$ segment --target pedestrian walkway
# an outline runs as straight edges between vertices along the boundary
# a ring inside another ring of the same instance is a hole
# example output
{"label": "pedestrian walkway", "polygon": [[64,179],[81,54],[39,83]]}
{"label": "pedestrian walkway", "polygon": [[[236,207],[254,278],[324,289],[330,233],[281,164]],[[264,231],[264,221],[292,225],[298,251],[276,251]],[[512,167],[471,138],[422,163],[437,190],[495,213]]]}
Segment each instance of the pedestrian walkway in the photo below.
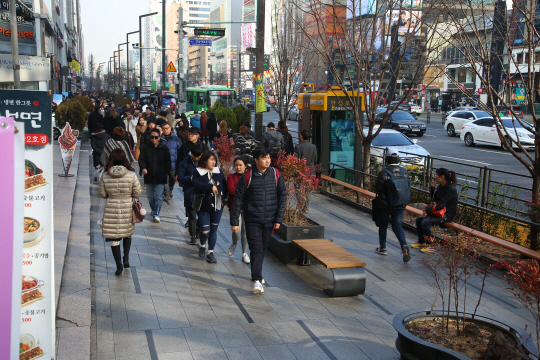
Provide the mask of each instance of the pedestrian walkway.
{"label": "pedestrian walkway", "polygon": [[[264,295],[253,295],[249,266],[241,262],[241,246],[231,258],[227,256],[231,235],[227,209],[221,221],[215,253],[217,264],[210,264],[198,258],[197,247],[188,245],[189,235],[184,226],[186,219],[181,189],[175,187],[170,204],[164,203],[159,224],[146,221],[136,225],[130,256],[131,267],[118,277],[114,274],[116,267],[109,246],[104,242],[97,222],[100,200],[96,184],[90,186],[91,205],[92,291],[93,308],[91,334],[91,359],[105,360],[234,359],[371,359],[399,359],[395,346],[396,333],[391,324],[393,317],[405,309],[435,307],[435,292],[428,286],[419,260],[424,255],[413,249],[410,263],[403,263],[398,241],[389,233],[388,256],[378,256],[374,251],[378,243],[377,229],[367,214],[351,209],[336,201],[320,195],[314,195],[309,216],[315,221],[325,226],[325,236],[366,262],[367,286],[365,294],[357,297],[330,298],[321,290],[331,285],[332,272],[319,265],[304,267],[282,264],[268,251],[263,270],[266,285]],[[511,321],[520,326],[526,326],[528,314],[505,289],[507,285],[502,278],[490,276],[480,311]],[[149,213],[148,202],[144,193],[141,201]],[[479,295],[471,288],[470,299]],[[414,242],[413,234],[408,234],[408,243]],[[80,162],[88,161],[88,157],[81,156]]]}

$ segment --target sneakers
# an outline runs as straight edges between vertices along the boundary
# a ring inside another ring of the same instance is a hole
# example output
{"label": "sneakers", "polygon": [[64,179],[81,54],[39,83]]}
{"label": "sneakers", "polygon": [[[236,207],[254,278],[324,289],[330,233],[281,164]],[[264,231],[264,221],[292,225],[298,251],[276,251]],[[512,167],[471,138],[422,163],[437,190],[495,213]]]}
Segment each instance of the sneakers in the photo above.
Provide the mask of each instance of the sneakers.
{"label": "sneakers", "polygon": [[248,254],[247,253],[243,253],[242,256],[242,261],[246,264],[250,264],[250,258]]}
{"label": "sneakers", "polygon": [[236,244],[233,243],[229,248],[228,252],[228,256],[232,256],[234,253],[236,248]]}
{"label": "sneakers", "polygon": [[253,292],[255,294],[259,294],[264,292],[264,289],[260,281],[256,280],[254,283],[254,287]]}
{"label": "sneakers", "polygon": [[411,257],[410,254],[409,248],[406,244],[402,249],[403,257],[403,262],[409,262]]}
{"label": "sneakers", "polygon": [[187,221],[185,224],[185,228],[188,228],[189,225]]}
{"label": "sneakers", "polygon": [[197,245],[197,237],[195,236],[191,236],[191,238],[189,244],[192,245]]}
{"label": "sneakers", "polygon": [[156,223],[160,223],[160,217],[158,216],[153,216],[153,221]]}
{"label": "sneakers", "polygon": [[210,253],[206,256],[206,261],[209,263],[217,263],[217,261],[214,255],[213,250],[212,252],[208,252]]}
{"label": "sneakers", "polygon": [[387,255],[387,251],[386,248],[381,248],[377,247],[375,251],[378,254],[383,255]]}
{"label": "sneakers", "polygon": [[412,248],[425,248],[430,246],[426,243],[422,243],[424,244],[418,242],[416,243],[411,245]]}
{"label": "sneakers", "polygon": [[201,246],[200,248],[199,246],[199,256],[202,260],[203,259],[205,258],[205,254],[206,250],[205,246]]}
{"label": "sneakers", "polygon": [[435,252],[435,248],[433,247],[424,247],[426,248],[422,248],[421,251],[423,253],[430,253]]}

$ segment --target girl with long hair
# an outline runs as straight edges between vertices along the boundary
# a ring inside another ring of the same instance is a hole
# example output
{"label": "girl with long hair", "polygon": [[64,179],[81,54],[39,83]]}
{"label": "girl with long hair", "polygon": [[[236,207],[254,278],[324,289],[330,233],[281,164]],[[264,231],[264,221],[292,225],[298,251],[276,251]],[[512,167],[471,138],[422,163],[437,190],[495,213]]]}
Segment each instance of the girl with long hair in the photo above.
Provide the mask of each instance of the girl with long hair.
{"label": "girl with long hair", "polygon": [[[234,164],[235,172],[231,174],[227,177],[227,186],[229,195],[228,198],[228,203],[229,211],[231,210],[237,185],[240,179],[245,172],[247,167],[246,160],[240,156],[234,159]],[[228,255],[231,256],[234,254],[238,240],[241,238],[242,252],[242,261],[248,265],[250,262],[250,258],[247,252],[248,250],[248,246],[246,234],[244,217],[241,211],[239,219],[240,227],[240,231],[232,234],[232,243],[228,251]]]}
{"label": "girl with long hair", "polygon": [[[131,244],[131,237],[134,232],[134,228],[132,210],[133,198],[139,198],[142,194],[142,188],[135,173],[123,149],[115,149],[111,151],[106,164],[104,172],[100,180],[98,192],[99,196],[106,199],[102,224],[102,234],[106,242],[111,242],[111,249],[116,265],[116,276],[120,275],[124,268],[130,268],[129,255]],[[123,241],[124,258],[121,258],[120,241]]]}

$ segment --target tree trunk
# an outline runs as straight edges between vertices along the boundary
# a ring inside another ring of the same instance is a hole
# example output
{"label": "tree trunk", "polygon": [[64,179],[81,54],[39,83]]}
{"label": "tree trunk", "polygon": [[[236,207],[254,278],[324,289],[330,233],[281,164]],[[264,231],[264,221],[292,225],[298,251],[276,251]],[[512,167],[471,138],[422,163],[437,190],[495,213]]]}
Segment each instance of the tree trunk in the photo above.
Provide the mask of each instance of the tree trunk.
{"label": "tree trunk", "polygon": [[[531,190],[532,192],[531,203],[529,211],[530,216],[530,220],[535,223],[540,223],[540,178],[540,159],[536,158],[534,165],[535,172],[536,176],[533,176],[533,184]],[[530,249],[538,251],[540,248],[540,229],[535,226],[531,226],[531,229],[529,237],[530,243]]]}
{"label": "tree trunk", "polygon": [[[362,142],[363,152],[362,151],[363,158],[363,172],[369,174],[370,172],[370,163],[371,155],[370,157],[371,142],[367,141]],[[370,188],[370,182],[371,178],[368,176],[364,176],[363,181],[363,188],[368,189]]]}

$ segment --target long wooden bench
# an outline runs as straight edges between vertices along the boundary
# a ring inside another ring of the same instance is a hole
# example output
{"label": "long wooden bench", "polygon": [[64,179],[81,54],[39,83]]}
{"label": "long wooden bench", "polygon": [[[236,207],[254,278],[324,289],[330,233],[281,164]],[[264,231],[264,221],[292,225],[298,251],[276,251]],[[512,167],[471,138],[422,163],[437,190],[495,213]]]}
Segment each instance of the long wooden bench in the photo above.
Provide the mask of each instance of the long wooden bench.
{"label": "long wooden bench", "polygon": [[[513,243],[479,231],[453,222],[445,223],[444,226],[483,240],[521,254],[527,257],[540,261],[540,253],[523,246]],[[321,179],[333,184],[339,185],[339,186],[356,192],[375,199],[375,193],[369,191],[347,183],[330,177],[326,175],[321,175]],[[417,216],[422,216],[422,210],[407,206],[406,211]],[[331,187],[331,191],[333,191],[332,186]]]}
{"label": "long wooden bench", "polygon": [[327,239],[304,239],[300,240],[293,240],[293,243],[327,268],[332,270],[333,276],[333,288],[324,290],[327,295],[331,297],[356,296],[364,293],[366,285],[366,277],[364,269],[366,263],[343,248]]}

